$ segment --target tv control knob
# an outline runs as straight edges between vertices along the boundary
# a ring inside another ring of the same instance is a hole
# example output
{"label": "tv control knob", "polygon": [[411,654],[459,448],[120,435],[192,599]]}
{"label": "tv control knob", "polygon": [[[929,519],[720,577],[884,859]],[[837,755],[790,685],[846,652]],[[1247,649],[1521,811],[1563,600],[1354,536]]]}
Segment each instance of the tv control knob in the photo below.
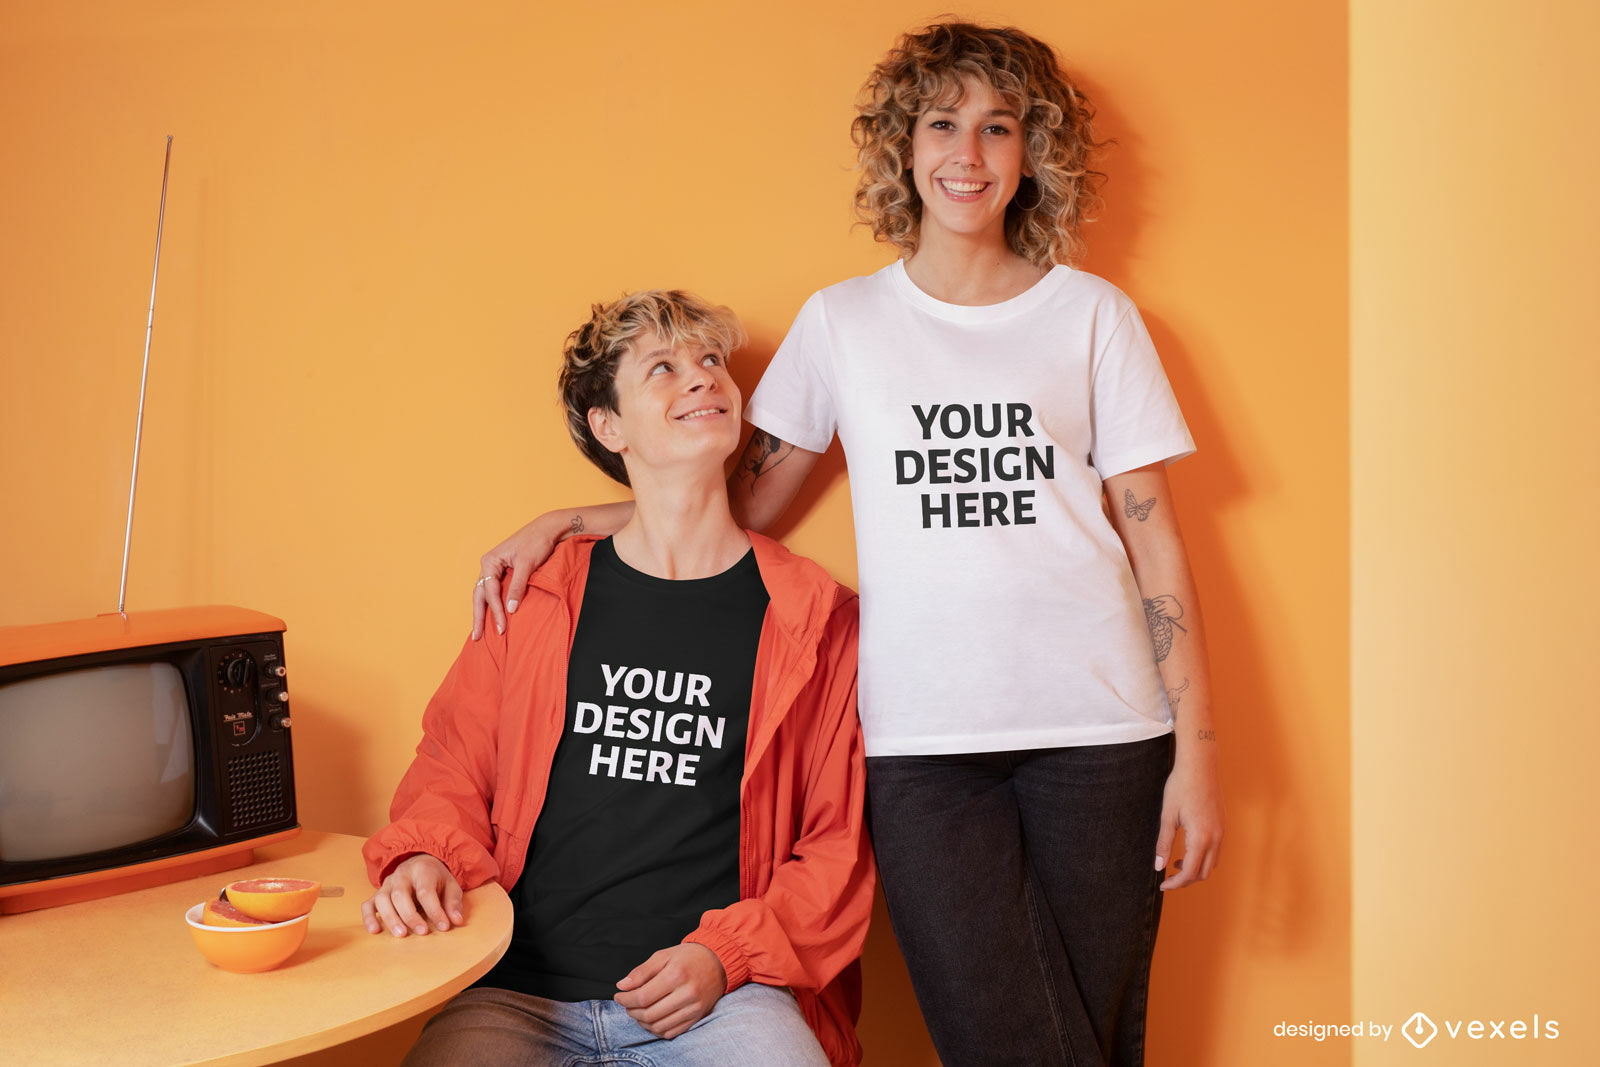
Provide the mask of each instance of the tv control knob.
{"label": "tv control knob", "polygon": [[286,676],[286,668],[282,665],[276,665],[271,672],[275,677],[281,678]]}
{"label": "tv control knob", "polygon": [[273,695],[273,698],[280,703],[287,703],[289,699],[289,695],[286,690],[280,690]]}
{"label": "tv control knob", "polygon": [[256,675],[256,667],[254,659],[246,652],[239,651],[229,655],[220,663],[219,674],[221,683],[224,687],[236,691],[243,690],[254,683]]}
{"label": "tv control knob", "polygon": [[270,724],[273,729],[280,730],[284,730],[290,728],[292,724],[292,720],[290,715],[286,713],[273,715],[270,720]]}

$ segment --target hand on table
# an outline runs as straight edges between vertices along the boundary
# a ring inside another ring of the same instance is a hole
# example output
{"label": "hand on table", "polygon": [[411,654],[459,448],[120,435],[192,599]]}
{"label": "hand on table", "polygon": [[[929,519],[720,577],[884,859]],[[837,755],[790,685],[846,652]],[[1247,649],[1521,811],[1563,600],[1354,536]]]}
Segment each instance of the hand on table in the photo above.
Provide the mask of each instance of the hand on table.
{"label": "hand on table", "polygon": [[370,934],[386,929],[397,937],[405,937],[409,931],[424,936],[432,927],[442,932],[465,923],[462,901],[463,891],[444,863],[430,854],[418,853],[402,861],[384,880],[372,897],[362,903],[361,908],[364,923]]}
{"label": "hand on table", "polygon": [[670,1039],[683,1033],[711,1011],[726,988],[726,974],[721,962],[711,949],[699,943],[687,942],[656,952],[616,984],[620,991],[613,999],[625,1008],[630,1016],[659,1038]]}

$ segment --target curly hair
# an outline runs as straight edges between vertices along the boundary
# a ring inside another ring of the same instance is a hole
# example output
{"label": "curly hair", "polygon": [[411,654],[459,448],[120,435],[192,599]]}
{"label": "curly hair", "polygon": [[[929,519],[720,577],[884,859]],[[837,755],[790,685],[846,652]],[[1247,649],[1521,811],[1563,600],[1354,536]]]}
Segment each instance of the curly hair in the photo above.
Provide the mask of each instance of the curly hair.
{"label": "curly hair", "polygon": [[592,305],[590,318],[566,338],[558,381],[569,433],[582,453],[608,476],[624,485],[631,485],[622,457],[597,441],[589,425],[588,412],[594,408],[617,412],[616,372],[620,360],[637,337],[648,330],[674,346],[685,345],[714,349],[725,358],[746,341],[745,332],[729,308],[713,305],[683,290],[648,290],[624,295],[612,302]]}
{"label": "curly hair", "polygon": [[1075,261],[1085,249],[1079,229],[1098,210],[1104,174],[1090,168],[1091,156],[1107,143],[1095,140],[1092,106],[1063,70],[1052,47],[1015,27],[991,28],[963,22],[944,22],[906,33],[870,75],[861,92],[851,134],[858,151],[860,177],[854,200],[858,220],[870,226],[877,240],[894,244],[905,257],[917,252],[923,204],[911,178],[912,135],[917,119],[930,108],[960,99],[963,76],[985,80],[1017,111],[1024,130],[1026,176],[1006,210],[1005,233],[1010,249],[1040,267]]}

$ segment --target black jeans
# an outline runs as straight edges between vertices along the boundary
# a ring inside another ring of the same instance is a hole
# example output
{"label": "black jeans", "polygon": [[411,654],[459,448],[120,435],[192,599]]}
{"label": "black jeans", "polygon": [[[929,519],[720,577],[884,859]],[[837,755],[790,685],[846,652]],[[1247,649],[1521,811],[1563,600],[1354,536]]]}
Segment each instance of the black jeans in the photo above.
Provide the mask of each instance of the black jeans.
{"label": "black jeans", "polygon": [[945,1067],[1142,1065],[1148,981],[1162,899],[1154,859],[1164,785],[1174,760],[1171,734],[1132,743],[949,756],[875,757],[867,759],[870,828],[890,915],[929,1033]]}

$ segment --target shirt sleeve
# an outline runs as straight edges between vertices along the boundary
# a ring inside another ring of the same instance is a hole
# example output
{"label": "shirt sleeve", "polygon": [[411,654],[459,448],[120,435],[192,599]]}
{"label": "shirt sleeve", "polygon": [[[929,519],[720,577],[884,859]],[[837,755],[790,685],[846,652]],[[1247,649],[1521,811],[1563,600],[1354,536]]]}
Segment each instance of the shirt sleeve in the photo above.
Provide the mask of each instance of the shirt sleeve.
{"label": "shirt sleeve", "polygon": [[463,889],[472,889],[498,877],[490,810],[495,784],[500,680],[506,637],[490,632],[477,642],[469,639],[424,713],[422,741],[391,802],[390,823],[367,841],[363,849],[370,880],[376,886],[408,855],[426,851],[444,862]]}
{"label": "shirt sleeve", "polygon": [[1195,452],[1195,446],[1159,358],[1137,309],[1130,303],[1125,306],[1105,345],[1096,352],[1092,386],[1093,462],[1102,479],[1161,461],[1169,463]]}
{"label": "shirt sleeve", "polygon": [[805,450],[822,453],[830,446],[837,428],[837,408],[835,403],[822,294],[814,294],[802,308],[746,406],[745,417],[754,426]]}

